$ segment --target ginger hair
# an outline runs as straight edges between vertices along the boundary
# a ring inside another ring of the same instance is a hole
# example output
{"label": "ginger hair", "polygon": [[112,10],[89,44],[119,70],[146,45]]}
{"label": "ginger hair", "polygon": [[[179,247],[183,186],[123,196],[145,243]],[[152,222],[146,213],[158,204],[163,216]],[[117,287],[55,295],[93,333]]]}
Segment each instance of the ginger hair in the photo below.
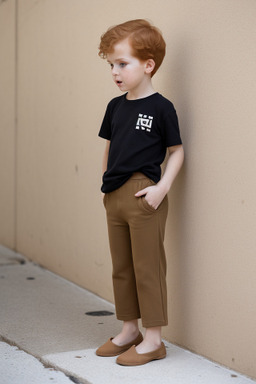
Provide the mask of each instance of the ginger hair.
{"label": "ginger hair", "polygon": [[154,75],[160,66],[164,58],[165,54],[166,45],[162,35],[159,29],[152,25],[147,20],[141,19],[134,20],[131,20],[126,22],[109,28],[101,37],[99,48],[99,56],[106,60],[107,54],[112,53],[114,49],[114,45],[127,38],[131,45],[133,56],[144,62],[149,59],[153,59],[155,63],[154,69],[151,74],[151,78]]}

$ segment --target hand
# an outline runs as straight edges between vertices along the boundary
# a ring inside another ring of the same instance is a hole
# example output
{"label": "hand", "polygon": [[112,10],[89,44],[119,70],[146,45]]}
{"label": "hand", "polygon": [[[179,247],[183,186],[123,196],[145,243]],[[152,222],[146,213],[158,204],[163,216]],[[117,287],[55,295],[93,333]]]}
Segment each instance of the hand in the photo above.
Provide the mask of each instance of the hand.
{"label": "hand", "polygon": [[158,185],[153,185],[155,186],[150,186],[145,188],[142,190],[138,191],[135,195],[137,197],[145,196],[145,198],[148,204],[154,208],[155,210],[157,209],[164,198],[166,194]]}

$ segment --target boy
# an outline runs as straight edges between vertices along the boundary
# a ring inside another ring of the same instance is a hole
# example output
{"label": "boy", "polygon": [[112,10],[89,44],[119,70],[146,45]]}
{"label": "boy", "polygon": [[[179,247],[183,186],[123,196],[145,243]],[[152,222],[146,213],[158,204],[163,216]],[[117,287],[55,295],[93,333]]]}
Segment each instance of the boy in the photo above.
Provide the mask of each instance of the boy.
{"label": "boy", "polygon": [[[103,160],[103,184],[101,189],[104,194],[104,203],[106,210],[110,248],[113,267],[113,283],[117,318],[123,321],[122,332],[97,349],[96,354],[100,356],[118,356],[117,363],[123,365],[140,365],[166,356],[166,351],[161,339],[161,327],[167,325],[166,261],[163,242],[168,207],[167,194],[182,165],[184,156],[176,113],[172,103],[153,90],[151,79],[161,64],[165,54],[165,44],[161,32],[145,20],[137,19],[110,28],[101,38],[99,55],[107,60],[110,65],[113,79],[120,90],[126,94],[115,98],[109,103],[98,135],[107,140]],[[169,156],[164,174],[161,179],[161,164],[165,157],[167,147]],[[139,331],[138,324],[139,317],[146,329],[144,339]]]}

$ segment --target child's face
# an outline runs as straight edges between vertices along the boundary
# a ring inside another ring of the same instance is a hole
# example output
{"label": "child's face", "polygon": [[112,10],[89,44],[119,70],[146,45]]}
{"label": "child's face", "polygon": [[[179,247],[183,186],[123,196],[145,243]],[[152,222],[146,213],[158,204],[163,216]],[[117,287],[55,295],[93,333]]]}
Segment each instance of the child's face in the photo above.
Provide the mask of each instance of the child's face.
{"label": "child's face", "polygon": [[131,95],[137,95],[143,91],[148,82],[151,78],[151,75],[147,71],[147,61],[141,61],[137,58],[133,56],[131,47],[128,38],[117,43],[114,47],[114,52],[107,54],[107,60],[111,66],[111,70],[114,81],[122,92],[127,92]]}

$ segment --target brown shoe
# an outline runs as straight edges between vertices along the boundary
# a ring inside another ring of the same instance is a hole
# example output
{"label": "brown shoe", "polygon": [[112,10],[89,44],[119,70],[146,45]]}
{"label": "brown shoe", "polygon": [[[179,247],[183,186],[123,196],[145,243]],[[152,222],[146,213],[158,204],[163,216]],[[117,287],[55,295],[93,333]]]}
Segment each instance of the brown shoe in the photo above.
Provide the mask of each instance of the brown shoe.
{"label": "brown shoe", "polygon": [[164,343],[162,342],[160,348],[154,351],[148,353],[142,354],[138,354],[135,348],[135,346],[133,346],[128,350],[121,355],[116,359],[116,362],[121,365],[128,366],[136,366],[145,364],[153,360],[156,360],[161,359],[166,357],[166,349]]}
{"label": "brown shoe", "polygon": [[143,341],[143,337],[141,333],[142,332],[140,332],[136,339],[129,343],[122,346],[117,345],[112,342],[113,338],[111,338],[104,344],[96,350],[96,355],[104,357],[108,357],[117,356],[128,350],[131,346],[135,345],[136,346],[142,342]]}

